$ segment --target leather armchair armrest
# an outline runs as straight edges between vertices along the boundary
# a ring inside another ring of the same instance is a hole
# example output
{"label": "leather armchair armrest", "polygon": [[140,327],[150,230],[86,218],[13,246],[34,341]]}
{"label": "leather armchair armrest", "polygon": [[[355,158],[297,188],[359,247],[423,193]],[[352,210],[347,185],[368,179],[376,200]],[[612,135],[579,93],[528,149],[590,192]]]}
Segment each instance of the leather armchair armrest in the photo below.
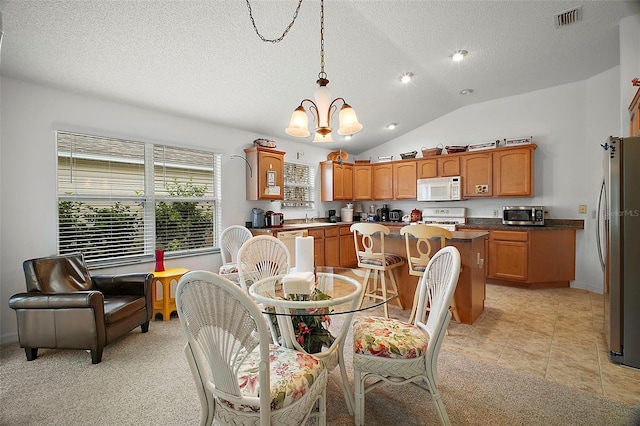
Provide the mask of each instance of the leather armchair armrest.
{"label": "leather armchair armrest", "polygon": [[79,291],[71,293],[39,293],[35,292],[27,293],[19,293],[12,296],[9,300],[9,306],[13,309],[62,309],[85,308],[91,308],[102,313],[103,311],[104,298],[102,293],[98,291]]}
{"label": "leather armchair armrest", "polygon": [[112,295],[128,295],[147,296],[151,297],[151,286],[153,282],[153,275],[149,273],[133,273],[129,274],[109,275],[91,275],[92,284],[99,290],[105,294]]}

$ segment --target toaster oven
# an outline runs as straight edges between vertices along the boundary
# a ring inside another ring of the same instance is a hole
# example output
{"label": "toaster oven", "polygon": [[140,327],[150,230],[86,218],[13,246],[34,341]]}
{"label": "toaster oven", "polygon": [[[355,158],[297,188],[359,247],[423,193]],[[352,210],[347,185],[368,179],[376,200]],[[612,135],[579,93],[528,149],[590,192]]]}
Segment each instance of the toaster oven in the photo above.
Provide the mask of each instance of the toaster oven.
{"label": "toaster oven", "polygon": [[541,206],[503,206],[503,214],[502,223],[508,225],[533,226],[544,226],[544,217],[545,209]]}

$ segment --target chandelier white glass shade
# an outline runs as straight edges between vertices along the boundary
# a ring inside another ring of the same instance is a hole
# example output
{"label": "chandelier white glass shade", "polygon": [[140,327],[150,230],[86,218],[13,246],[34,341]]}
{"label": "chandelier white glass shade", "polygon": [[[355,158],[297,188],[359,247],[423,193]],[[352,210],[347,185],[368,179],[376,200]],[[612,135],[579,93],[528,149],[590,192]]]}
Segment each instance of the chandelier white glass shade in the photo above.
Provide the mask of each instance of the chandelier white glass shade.
{"label": "chandelier white glass shade", "polygon": [[358,120],[355,111],[343,98],[339,97],[331,100],[331,93],[327,86],[329,81],[324,70],[324,16],[323,1],[321,1],[321,70],[318,76],[317,82],[319,86],[314,93],[314,101],[310,99],[303,99],[299,106],[295,109],[291,117],[289,125],[284,131],[291,136],[304,138],[310,135],[307,112],[304,107],[305,102],[309,104],[309,111],[316,123],[314,142],[334,142],[331,134],[333,130],[330,124],[332,117],[338,108],[339,103],[342,103],[339,114],[339,123],[338,134],[343,136],[352,135],[360,131],[363,126]]}

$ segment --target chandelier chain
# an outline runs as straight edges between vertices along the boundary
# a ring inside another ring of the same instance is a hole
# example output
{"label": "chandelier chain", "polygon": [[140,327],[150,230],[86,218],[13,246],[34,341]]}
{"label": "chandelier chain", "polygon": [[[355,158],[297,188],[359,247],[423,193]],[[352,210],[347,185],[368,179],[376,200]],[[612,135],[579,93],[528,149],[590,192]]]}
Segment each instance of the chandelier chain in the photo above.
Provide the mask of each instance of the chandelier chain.
{"label": "chandelier chain", "polygon": [[296,20],[303,0],[299,0],[297,7],[293,15],[292,21],[288,25],[285,29],[281,36],[275,39],[268,39],[263,36],[258,29],[253,16],[251,6],[249,0],[246,0],[246,2],[248,9],[251,21],[254,29],[259,38],[264,42],[277,43],[282,41],[292,27]]}
{"label": "chandelier chain", "polygon": [[321,50],[321,70],[319,74],[319,78],[322,79],[326,79],[327,76],[324,70],[325,63],[324,56],[324,8],[323,6],[324,0],[321,0],[321,18],[320,22],[321,28],[320,34]]}

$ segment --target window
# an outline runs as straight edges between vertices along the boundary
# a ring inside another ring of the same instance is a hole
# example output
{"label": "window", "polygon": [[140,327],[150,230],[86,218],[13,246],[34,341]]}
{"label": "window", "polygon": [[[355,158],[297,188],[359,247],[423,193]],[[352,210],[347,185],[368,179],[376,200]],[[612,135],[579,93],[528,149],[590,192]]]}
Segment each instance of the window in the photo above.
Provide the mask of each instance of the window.
{"label": "window", "polygon": [[284,199],[281,203],[281,207],[304,207],[308,209],[314,209],[314,170],[313,166],[297,163],[284,162]]}
{"label": "window", "polygon": [[89,263],[124,263],[152,259],[155,248],[178,254],[190,254],[209,251],[217,246],[217,237],[220,226],[220,176],[221,156],[210,152],[125,140],[58,131],[57,136],[58,253],[83,252]]}

